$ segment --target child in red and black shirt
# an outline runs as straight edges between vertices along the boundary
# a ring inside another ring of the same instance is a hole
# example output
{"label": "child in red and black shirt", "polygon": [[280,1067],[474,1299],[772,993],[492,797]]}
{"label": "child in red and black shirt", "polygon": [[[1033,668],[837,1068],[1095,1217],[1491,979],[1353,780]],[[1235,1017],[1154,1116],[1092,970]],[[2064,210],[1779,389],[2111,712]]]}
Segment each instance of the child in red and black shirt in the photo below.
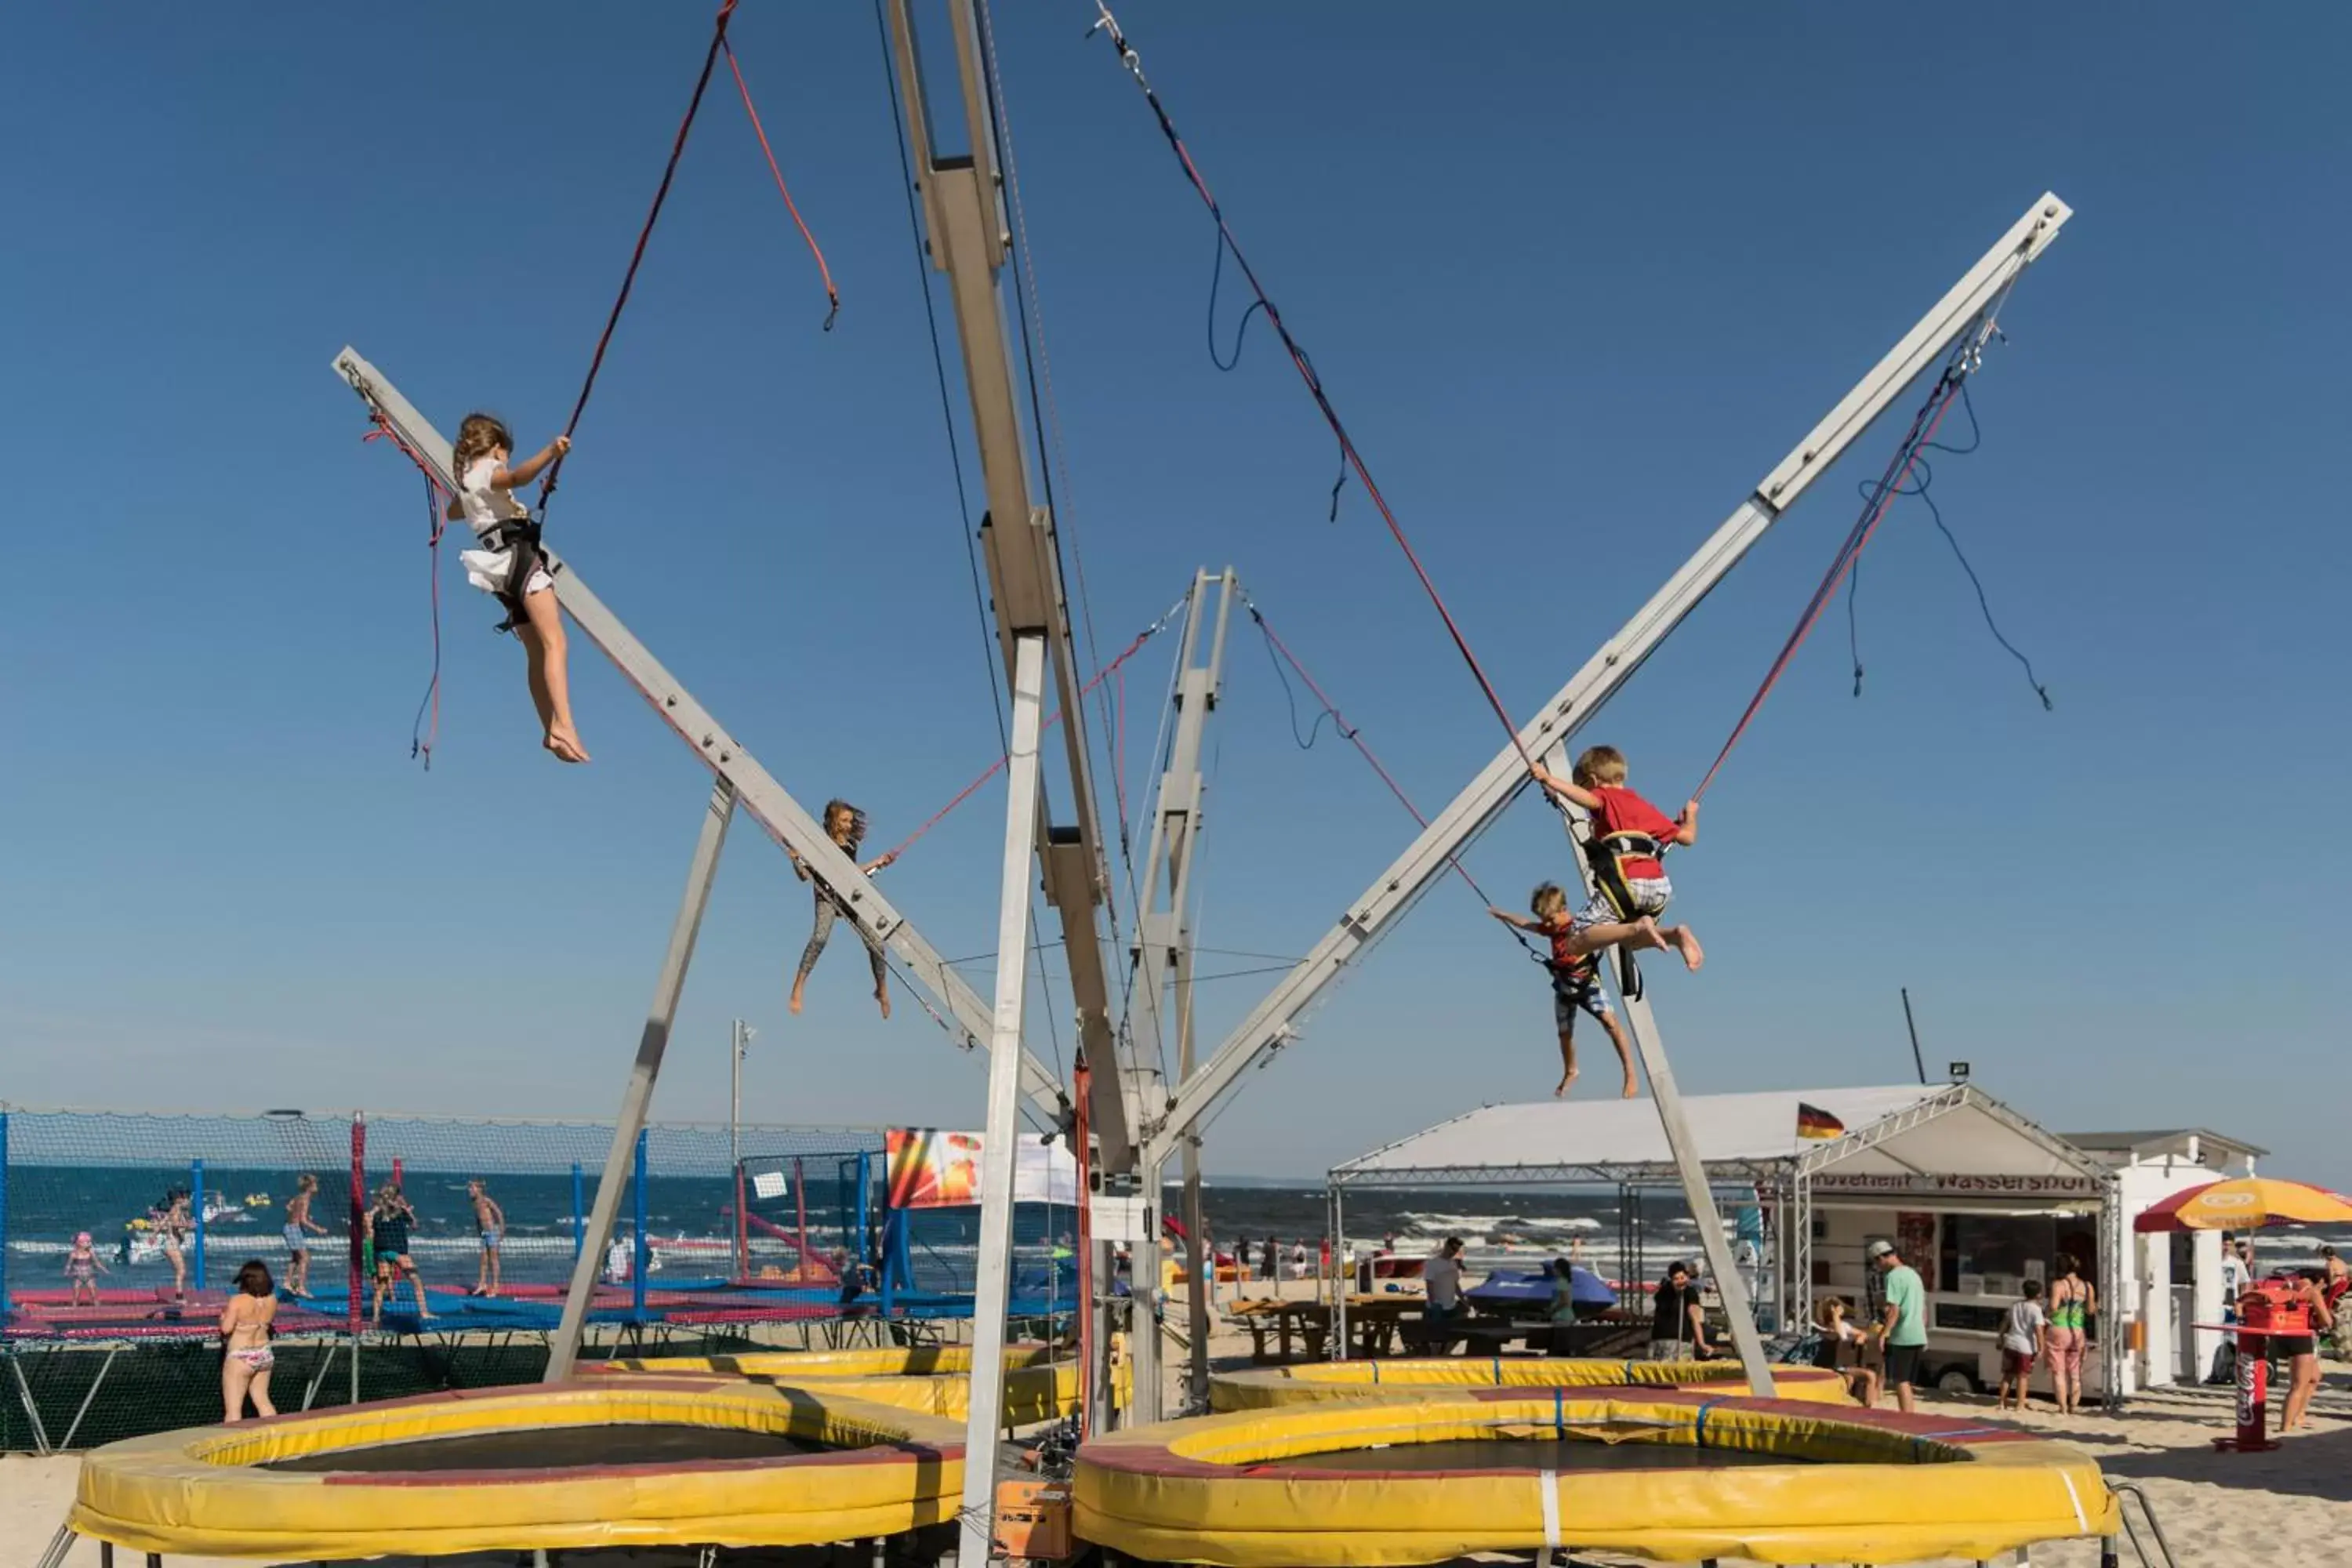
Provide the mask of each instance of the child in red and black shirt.
{"label": "child in red and black shirt", "polygon": [[1575,919],[1569,912],[1567,897],[1559,885],[1548,881],[1536,888],[1531,898],[1531,919],[1492,906],[1489,912],[1507,925],[1549,938],[1551,954],[1546,964],[1553,980],[1555,1024],[1564,1069],[1554,1097],[1566,1098],[1579,1072],[1572,1037],[1578,1013],[1591,1015],[1607,1034],[1617,1053],[1623,1075],[1622,1098],[1635,1098],[1638,1087],[1629,1042],[1600,985],[1596,962],[1590,953],[1574,952]]}
{"label": "child in red and black shirt", "polygon": [[[1591,812],[1593,868],[1604,889],[1575,920],[1569,945],[1575,953],[1590,953],[1613,945],[1633,950],[1669,947],[1678,952],[1689,970],[1700,969],[1705,953],[1688,927],[1657,925],[1673,889],[1659,858],[1668,845],[1688,846],[1696,841],[1698,802],[1689,801],[1679,816],[1671,819],[1625,785],[1627,771],[1623,754],[1612,746],[1593,746],[1576,759],[1572,780],[1563,780],[1537,764],[1529,771],[1539,785]],[[1606,892],[1613,877],[1628,906],[1622,909]]]}

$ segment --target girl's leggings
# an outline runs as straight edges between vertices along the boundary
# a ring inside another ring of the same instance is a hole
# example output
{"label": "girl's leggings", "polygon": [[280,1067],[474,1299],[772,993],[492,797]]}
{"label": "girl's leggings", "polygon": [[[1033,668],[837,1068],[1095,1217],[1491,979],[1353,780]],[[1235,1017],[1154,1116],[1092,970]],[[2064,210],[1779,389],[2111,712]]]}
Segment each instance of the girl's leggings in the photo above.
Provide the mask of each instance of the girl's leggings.
{"label": "girl's leggings", "polygon": [[[831,899],[821,889],[816,893],[814,928],[800,961],[795,978],[795,984],[804,982],[815,966],[828,941],[839,911]],[[869,962],[877,988],[887,983],[887,964],[883,952],[867,941]]]}

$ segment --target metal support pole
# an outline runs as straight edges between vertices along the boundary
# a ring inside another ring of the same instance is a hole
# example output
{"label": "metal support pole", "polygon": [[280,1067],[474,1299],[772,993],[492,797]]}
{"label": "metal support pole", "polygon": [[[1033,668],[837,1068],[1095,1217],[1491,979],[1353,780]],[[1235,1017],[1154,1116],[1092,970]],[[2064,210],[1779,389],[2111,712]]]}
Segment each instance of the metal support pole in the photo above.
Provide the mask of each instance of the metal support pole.
{"label": "metal support pole", "polygon": [[746,1211],[746,1191],[740,1137],[742,1066],[746,1056],[749,1031],[744,1021],[738,1017],[730,1022],[730,1167],[735,1188],[735,1244],[734,1274],[739,1279],[748,1278],[748,1220]]}
{"label": "metal support pole", "polygon": [[1781,461],[1655,594],[1584,666],[1349,908],[1338,922],[1223,1040],[1193,1079],[1180,1087],[1166,1112],[1143,1129],[1148,1141],[1169,1150],[1257,1060],[1291,1040],[1303,1012],[1449,869],[1462,846],[1485,828],[1528,782],[1524,759],[1563,742],[1592,717],[1769,530],[1911,384],[1969,332],[1983,331],[1982,316],[2052,243],[2072,214],[2063,202],[2046,193]]}
{"label": "metal support pole", "polygon": [[13,1309],[8,1290],[7,1269],[9,1230],[8,1190],[9,1184],[9,1114],[5,1109],[0,1109],[0,1321],[5,1321]]}
{"label": "metal support pole", "polygon": [[[1190,595],[1173,698],[1175,707],[1167,762],[1158,786],[1144,864],[1147,879],[1137,913],[1134,1005],[1129,1011],[1132,1057],[1156,1078],[1166,1036],[1173,1032],[1178,1043],[1178,1084],[1191,1076],[1195,1065],[1192,874],[1200,844],[1206,784],[1202,766],[1205,729],[1219,699],[1230,611],[1240,590],[1232,569],[1214,574],[1198,570]],[[1189,1367],[1187,1388],[1191,1403],[1205,1405],[1209,1377],[1209,1300],[1213,1255],[1207,1245],[1201,1190],[1200,1140],[1188,1135],[1181,1143]],[[1212,588],[1217,593],[1217,607],[1205,662],[1196,662]],[[1172,1021],[1165,1016],[1163,990],[1173,981]],[[1168,1151],[1162,1147],[1152,1163],[1164,1173]],[[1150,1193],[1155,1206],[1162,1195],[1156,1187]]]}
{"label": "metal support pole", "polygon": [[206,1286],[206,1194],[204,1161],[200,1158],[191,1161],[192,1185],[190,1205],[193,1221],[193,1272],[195,1288],[201,1292]]}
{"label": "metal support pole", "polygon": [[561,1324],[552,1342],[543,1382],[565,1381],[572,1373],[592,1303],[602,1256],[615,1220],[639,1133],[643,1129],[736,800],[735,787],[723,774],[713,784],[631,1074],[623,1097],[614,1132],[573,1268]]}
{"label": "metal support pole", "polygon": [[360,1352],[362,1328],[360,1299],[364,1287],[364,1259],[367,1206],[365,1190],[365,1124],[363,1115],[354,1111],[351,1128],[350,1150],[348,1279],[346,1328],[352,1350],[350,1358],[349,1403],[355,1405],[360,1402]]}
{"label": "metal support pole", "polygon": [[581,1164],[575,1162],[571,1165],[572,1185],[572,1205],[571,1226],[575,1266],[584,1250],[586,1205],[583,1173]]}
{"label": "metal support pole", "polygon": [[[1744,1279],[1739,1274],[1705,1168],[1704,1158],[1692,1134],[1663,1042],[1643,986],[1623,983],[1633,961],[1622,952],[1599,965],[1618,985],[1624,1022],[1639,1056],[1710,1275],[1716,1279],[1732,1338],[1751,1391],[1757,1397],[1776,1397],[1770,1363],[1765,1352]],[[1590,814],[1571,803],[1562,803],[1562,813],[1588,900],[1595,895],[1596,884],[1585,852]],[[1548,769],[1564,778],[1571,772],[1564,743],[1555,742],[1547,759]]]}
{"label": "metal support pole", "polygon": [[985,1568],[993,1550],[992,1527],[1004,1376],[1003,1361],[1010,1289],[1020,1095],[1020,1071],[1034,834],[1040,802],[1039,744],[1045,658],[1045,637],[1026,634],[1016,640],[1006,818],[1002,867],[986,1124],[982,1152],[982,1218],[977,1249],[971,1364],[958,1556],[959,1568]]}
{"label": "metal support pole", "polygon": [[642,1325],[646,1320],[646,1279],[651,1258],[648,1227],[649,1205],[648,1183],[648,1130],[640,1125],[635,1136],[631,1189],[634,1232],[632,1253],[632,1304],[634,1322]]}
{"label": "metal support pole", "polygon": [[[911,0],[889,0],[887,26],[922,209],[925,247],[934,267],[947,275],[987,510],[979,529],[994,626],[1009,680],[1022,637],[1042,639],[1060,712],[1070,820],[1058,824],[1037,813],[1034,839],[1046,902],[1059,916],[1079,1047],[1091,1065],[1089,1121],[1108,1170],[1130,1171],[1142,1079],[1157,1090],[1157,1063],[1142,1064],[1115,1030],[1097,911],[1109,900],[1109,877],[1097,816],[1077,663],[1054,516],[1032,501],[1026,437],[1014,388],[1013,348],[1002,309],[997,273],[1009,258],[1013,225],[1003,196],[1009,174],[998,163],[1000,132],[990,104],[978,5],[971,0],[925,5],[925,36],[919,40]],[[918,55],[919,43],[936,67],[951,61],[964,112],[935,111]]]}
{"label": "metal support pole", "polygon": [[1163,1233],[1164,1167],[1149,1150],[1140,1150],[1138,1185],[1144,1210],[1142,1238],[1134,1243],[1130,1280],[1131,1324],[1129,1351],[1132,1365],[1131,1420],[1139,1425],[1160,1421],[1164,1414],[1164,1385],[1160,1239]]}
{"label": "metal support pole", "polygon": [[1329,1216],[1331,1268],[1326,1270],[1335,1281],[1327,1288],[1331,1291],[1330,1343],[1327,1351],[1331,1359],[1345,1361],[1350,1355],[1349,1289],[1352,1282],[1339,1279],[1344,1272],[1344,1188],[1335,1184],[1330,1187]]}

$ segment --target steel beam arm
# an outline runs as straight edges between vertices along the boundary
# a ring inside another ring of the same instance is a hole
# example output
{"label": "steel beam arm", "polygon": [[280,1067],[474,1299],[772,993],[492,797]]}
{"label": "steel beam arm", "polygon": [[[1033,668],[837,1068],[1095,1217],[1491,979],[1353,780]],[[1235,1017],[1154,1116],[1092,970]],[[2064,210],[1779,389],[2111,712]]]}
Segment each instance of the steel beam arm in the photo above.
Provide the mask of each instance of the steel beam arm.
{"label": "steel beam arm", "polygon": [[1528,780],[1522,755],[1538,755],[1570,737],[1603,705],[1788,509],[1923,372],[1937,362],[2055,237],[2072,214],[2063,202],[2046,193],[1762,480],[1753,493],[1632,618],[1432,823],[1219,1047],[1197,1076],[1179,1088],[1164,1114],[1149,1125],[1148,1139],[1163,1154],[1261,1056],[1288,1040],[1296,1020],[1352,961],[1388,931],[1447,868],[1453,856],[1500,813]]}
{"label": "steel beam arm", "polygon": [[[963,1032],[968,1048],[992,1040],[993,1012],[779,783],[715,721],[551,549],[547,552],[559,602],[578,626],[714,773],[734,786],[739,805],[837,895],[842,909],[862,935],[896,956],[923,991],[940,1004]],[[449,443],[372,364],[348,347],[333,362],[334,370],[452,494],[457,491]],[[1025,1048],[1022,1054],[1022,1092],[1046,1125],[1058,1130],[1066,1123],[1067,1100],[1055,1077]]]}
{"label": "steel beam arm", "polygon": [[1041,799],[1034,833],[1046,898],[1060,918],[1081,1047],[1094,1067],[1089,1119],[1108,1169],[1129,1170],[1139,1104],[1115,1034],[1097,910],[1109,897],[1108,870],[1096,816],[1081,689],[1053,518],[1032,502],[1027,455],[996,277],[1011,249],[976,19],[967,0],[935,8],[948,21],[964,106],[969,154],[941,156],[934,137],[909,0],[890,0],[887,28],[921,198],[929,252],[934,267],[947,275],[989,510],[981,528],[995,625],[1009,680],[1021,637],[1043,637],[1060,711],[1074,821],[1055,826]]}

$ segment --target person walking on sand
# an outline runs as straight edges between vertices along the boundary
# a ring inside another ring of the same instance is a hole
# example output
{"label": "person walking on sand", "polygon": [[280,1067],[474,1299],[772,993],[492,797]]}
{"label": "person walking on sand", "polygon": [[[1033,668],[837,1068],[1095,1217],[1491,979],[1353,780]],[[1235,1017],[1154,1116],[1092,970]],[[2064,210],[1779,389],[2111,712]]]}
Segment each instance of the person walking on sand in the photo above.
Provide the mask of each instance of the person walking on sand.
{"label": "person walking on sand", "polygon": [[1899,1410],[1905,1414],[1914,1414],[1919,1363],[1927,1343],[1925,1288],[1919,1274],[1906,1263],[1893,1244],[1882,1238],[1869,1243],[1866,1258],[1883,1272],[1885,1309],[1881,1327],[1885,1347],[1885,1381],[1894,1387]]}
{"label": "person walking on sand", "polygon": [[310,1236],[329,1234],[328,1227],[312,1220],[310,1211],[319,1185],[316,1175],[306,1173],[298,1177],[296,1193],[287,1201],[282,1237],[290,1256],[285,1289],[296,1299],[312,1299],[307,1288],[310,1261]]}
{"label": "person walking on sand", "polygon": [[2075,1415],[2081,1396],[2082,1372],[2087,1345],[2088,1324],[2097,1311],[2095,1289],[2082,1278],[2075,1258],[2063,1255],[2058,1260],[2059,1277],[2052,1285],[2045,1340],[2056,1401],[2062,1416]]}
{"label": "person walking on sand", "polygon": [[236,1277],[236,1289],[223,1307],[218,1326],[224,1343],[221,1380],[226,1423],[233,1425],[242,1421],[248,1396],[259,1416],[267,1418],[278,1414],[269,1397],[270,1371],[275,1360],[269,1342],[278,1304],[276,1286],[265,1264],[257,1258],[246,1261]]}
{"label": "person walking on sand", "polygon": [[2321,1380],[2317,1347],[2318,1340],[2335,1326],[2336,1315],[2312,1272],[2299,1273],[2289,1278],[2285,1305],[2305,1308],[2313,1331],[2296,1335],[2275,1335],[2269,1339],[2269,1354],[2285,1363],[2289,1376],[2280,1431],[2283,1436],[2308,1426],[2308,1407]]}
{"label": "person walking on sand", "polygon": [[484,1180],[476,1177],[467,1183],[467,1194],[478,1229],[480,1253],[477,1284],[470,1295],[493,1299],[500,1293],[500,1248],[507,1223],[501,1206],[488,1194]]}

